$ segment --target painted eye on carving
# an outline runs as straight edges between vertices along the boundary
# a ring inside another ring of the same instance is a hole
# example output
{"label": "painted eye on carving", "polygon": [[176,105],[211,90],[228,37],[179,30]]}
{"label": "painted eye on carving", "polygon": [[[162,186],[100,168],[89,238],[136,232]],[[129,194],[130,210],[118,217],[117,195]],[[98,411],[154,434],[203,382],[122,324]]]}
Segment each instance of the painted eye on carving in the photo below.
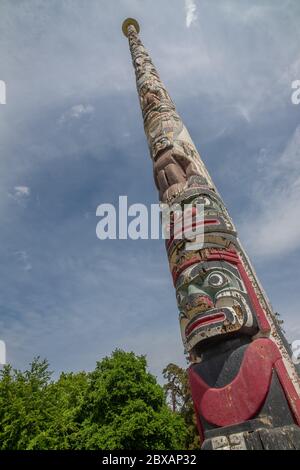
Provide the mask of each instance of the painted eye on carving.
{"label": "painted eye on carving", "polygon": [[186,290],[184,286],[180,288],[177,292],[176,296],[178,304],[180,305],[186,296]]}
{"label": "painted eye on carving", "polygon": [[211,205],[211,201],[208,197],[204,197],[203,200],[203,202],[206,207]]}
{"label": "painted eye on carving", "polygon": [[211,205],[211,201],[208,197],[204,196],[203,196],[196,200],[197,205],[198,204],[202,204],[206,207],[210,206]]}
{"label": "painted eye on carving", "polygon": [[209,275],[208,279],[208,283],[211,287],[218,288],[223,286],[228,282],[226,277],[223,274],[219,273],[213,273]]}

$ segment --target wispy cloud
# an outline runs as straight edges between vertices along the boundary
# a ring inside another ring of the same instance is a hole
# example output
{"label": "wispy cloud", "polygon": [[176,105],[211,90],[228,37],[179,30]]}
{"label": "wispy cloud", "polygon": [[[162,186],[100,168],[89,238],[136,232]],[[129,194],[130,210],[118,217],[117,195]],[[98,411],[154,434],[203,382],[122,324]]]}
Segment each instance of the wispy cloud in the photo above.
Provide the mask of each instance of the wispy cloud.
{"label": "wispy cloud", "polygon": [[25,251],[16,251],[15,254],[23,270],[28,271],[32,270],[32,266],[29,260],[29,256],[27,252]]}
{"label": "wispy cloud", "polygon": [[15,186],[14,189],[14,195],[19,198],[28,197],[30,194],[30,188],[27,186]]}
{"label": "wispy cloud", "polygon": [[[300,194],[300,126],[298,126],[286,146],[283,152],[276,162],[268,166],[268,173],[266,179],[260,182],[255,191],[255,199],[256,213],[245,222],[242,228],[243,237],[251,250],[258,256],[274,257],[295,251],[296,249],[300,248],[300,206],[299,206]],[[264,152],[265,159],[271,156]]]}
{"label": "wispy cloud", "polygon": [[82,116],[87,115],[92,115],[94,112],[94,108],[93,106],[89,104],[89,105],[78,104],[73,106],[68,110],[60,117],[59,122],[61,124],[67,121],[75,119],[80,119]]}
{"label": "wispy cloud", "polygon": [[189,28],[197,19],[197,8],[194,0],[185,0],[185,4],[186,22],[186,27]]}
{"label": "wispy cloud", "polygon": [[15,186],[12,191],[8,193],[8,196],[18,203],[18,204],[22,206],[26,206],[28,200],[31,192],[30,187],[21,185],[23,186]]}
{"label": "wispy cloud", "polygon": [[235,106],[235,108],[237,112],[242,118],[249,123],[251,122],[251,119],[250,114],[248,109],[245,105],[238,103]]}

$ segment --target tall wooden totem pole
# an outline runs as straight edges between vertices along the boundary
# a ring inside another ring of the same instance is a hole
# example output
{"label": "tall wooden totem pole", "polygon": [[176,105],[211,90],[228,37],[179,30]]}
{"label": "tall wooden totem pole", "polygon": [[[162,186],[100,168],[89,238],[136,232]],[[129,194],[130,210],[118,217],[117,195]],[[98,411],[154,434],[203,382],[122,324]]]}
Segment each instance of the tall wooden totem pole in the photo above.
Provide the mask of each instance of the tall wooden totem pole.
{"label": "tall wooden totem pole", "polygon": [[143,116],[145,130],[153,163],[155,183],[159,192],[160,201],[170,206],[203,204],[205,217],[199,222],[195,219],[192,224],[196,232],[204,227],[204,242],[201,248],[187,249],[187,242],[185,238],[178,239],[171,235],[166,241],[166,249],[177,298],[181,333],[185,349],[192,361],[188,371],[191,390],[203,449],[300,449],[300,386],[298,373],[291,359],[290,347],[283,336],[269,302],[240,243],[233,223],[216,188],[197,151],[194,144],[138,35],[139,26],[136,20],[129,18],[123,22],[123,32],[128,39],[136,76],[137,89]]}

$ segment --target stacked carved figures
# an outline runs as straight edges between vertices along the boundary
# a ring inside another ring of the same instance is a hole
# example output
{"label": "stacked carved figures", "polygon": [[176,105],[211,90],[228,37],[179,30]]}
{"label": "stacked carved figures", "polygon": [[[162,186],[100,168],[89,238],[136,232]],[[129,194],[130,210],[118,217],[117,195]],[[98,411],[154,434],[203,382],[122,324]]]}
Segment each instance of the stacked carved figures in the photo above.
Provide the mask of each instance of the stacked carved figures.
{"label": "stacked carved figures", "polygon": [[176,238],[172,229],[170,238],[166,240],[166,248],[178,303],[180,326],[184,346],[190,357],[189,380],[203,449],[300,449],[300,386],[298,373],[290,357],[290,348],[282,334],[268,300],[238,239],[235,228],[221,199],[175,107],[138,35],[139,26],[135,19],[127,19],[123,24],[123,32],[128,38],[136,77],[137,89],[144,120],[144,125],[154,169],[154,177],[161,202],[173,207],[195,206],[201,204],[204,209],[204,217],[199,221],[192,216],[192,226],[195,233],[205,230],[202,247],[191,249],[186,238]]}

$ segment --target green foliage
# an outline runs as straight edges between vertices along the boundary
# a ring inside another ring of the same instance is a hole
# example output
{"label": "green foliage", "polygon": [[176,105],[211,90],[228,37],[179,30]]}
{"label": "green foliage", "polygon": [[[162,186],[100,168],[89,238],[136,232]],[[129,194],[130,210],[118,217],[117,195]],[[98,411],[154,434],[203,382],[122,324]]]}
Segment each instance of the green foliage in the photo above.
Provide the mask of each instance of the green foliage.
{"label": "green foliage", "polygon": [[49,405],[46,398],[46,389],[51,375],[48,369],[48,363],[37,358],[30,364],[30,368],[23,373],[12,369],[11,366],[5,366],[1,372],[0,391],[0,449],[22,449],[27,447],[31,440],[42,431],[48,418],[49,412]]}
{"label": "green foliage", "polygon": [[57,381],[52,381],[48,363],[37,358],[24,373],[5,366],[0,374],[0,450],[43,449],[150,449],[165,450],[182,449],[187,438],[187,431],[182,417],[177,413],[172,413],[166,402],[163,390],[156,380],[148,371],[145,357],[117,350],[112,355],[97,363],[95,370],[89,373],[63,373]]}
{"label": "green foliage", "polygon": [[167,399],[173,411],[181,416],[184,420],[187,433],[186,434],[185,449],[200,449],[200,442],[199,435],[196,424],[196,418],[192,399],[189,384],[187,372],[186,370],[174,364],[170,363],[163,371],[163,375],[166,381],[164,388]]}
{"label": "green foliage", "polygon": [[155,378],[147,372],[147,364],[144,356],[137,357],[133,354],[118,350],[113,353],[112,358],[104,358],[90,375],[90,385],[82,408],[83,426],[81,437],[81,448],[86,449],[178,449],[182,448],[186,431],[183,421],[179,416],[172,414],[165,402],[163,390],[157,383]]}
{"label": "green foliage", "polygon": [[76,414],[87,386],[87,377],[85,373],[73,374],[62,374],[58,382],[51,382],[51,373],[47,362],[36,358],[25,372],[14,370],[9,366],[5,366],[1,372],[0,389],[0,450],[43,449],[67,449],[71,447],[70,440],[74,431],[78,430],[79,425],[76,421]]}

